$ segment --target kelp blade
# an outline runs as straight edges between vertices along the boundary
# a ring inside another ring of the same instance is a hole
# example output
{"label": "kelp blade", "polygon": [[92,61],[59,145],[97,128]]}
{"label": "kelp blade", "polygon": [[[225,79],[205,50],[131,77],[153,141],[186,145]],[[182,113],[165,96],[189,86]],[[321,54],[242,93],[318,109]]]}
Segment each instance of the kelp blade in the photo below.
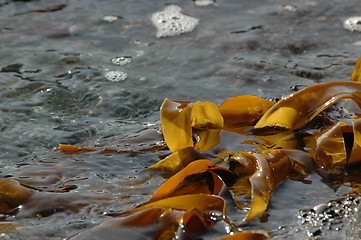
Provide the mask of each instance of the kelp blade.
{"label": "kelp blade", "polygon": [[30,190],[25,188],[26,187],[21,186],[20,182],[10,179],[4,179],[0,180],[0,213],[8,213],[20,205],[24,204],[31,196],[32,194]]}
{"label": "kelp blade", "polygon": [[220,137],[222,130],[223,129],[195,129],[194,133],[198,136],[199,140],[194,145],[197,150],[201,152],[205,152],[210,150],[219,144],[220,144]]}
{"label": "kelp blade", "polygon": [[199,158],[199,152],[197,151],[192,147],[188,147],[177,151],[168,156],[157,163],[147,168],[149,170],[153,170],[151,169],[175,173],[178,172],[188,165],[191,162]]}
{"label": "kelp blade", "polygon": [[261,118],[266,111],[272,106],[274,105],[274,103],[265,99],[258,97],[250,95],[241,95],[243,96],[238,96],[230,98],[225,101],[218,107],[220,112],[224,119],[224,124],[228,126],[247,126],[252,125]]}
{"label": "kelp blade", "polygon": [[161,107],[160,112],[160,117],[163,134],[165,140],[169,148],[173,153],[184,148],[193,147],[192,131],[191,120],[191,105],[194,103],[186,102],[174,101],[169,99],[165,99]]}
{"label": "kelp blade", "polygon": [[350,81],[361,82],[361,56],[360,56],[357,62],[350,78]]}
{"label": "kelp blade", "polygon": [[333,170],[337,168],[342,168],[346,165],[347,161],[347,154],[343,134],[341,127],[345,127],[348,125],[342,122],[340,122],[321,132],[316,138],[316,153],[315,160],[318,167],[321,167],[328,171]]}
{"label": "kelp blade", "polygon": [[214,195],[202,194],[187,194],[189,195],[184,195],[166,198],[132,209],[131,209],[126,212],[133,212],[145,209],[156,207],[167,208],[175,210],[181,210],[186,211],[191,209],[196,208],[200,211],[214,210],[222,212],[226,216],[227,216],[225,208],[225,203],[223,198]]}
{"label": "kelp blade", "polygon": [[351,153],[349,159],[347,163],[350,165],[353,164],[360,163],[361,159],[361,119],[358,119],[353,121],[353,128],[354,140]]}
{"label": "kelp blade", "polygon": [[223,127],[223,118],[215,104],[211,102],[196,102],[192,105],[191,116],[191,123],[193,128],[197,128],[204,129],[204,128],[211,129],[222,129]]}
{"label": "kelp blade", "polygon": [[[214,170],[229,172],[230,174],[234,174],[227,169],[217,166],[215,163],[209,160],[197,160],[187,165],[184,169],[173,176],[160,186],[149,201],[148,203],[156,201],[160,199],[178,195],[177,191],[182,185],[188,177],[206,172]],[[201,193],[208,194],[217,194],[217,192],[210,192],[210,188],[206,186],[206,191],[199,191],[204,187],[200,185],[200,182],[188,182],[188,185],[194,185],[187,189],[198,190],[193,192],[188,192],[187,194]],[[213,185],[217,186],[222,185],[222,181],[218,177],[213,175],[212,174],[204,177],[209,177],[213,179]],[[219,192],[221,190],[218,188]],[[211,188],[215,188],[213,186]]]}
{"label": "kelp blade", "polygon": [[312,120],[316,115],[336,102],[343,99],[352,99],[361,107],[361,98],[358,96],[361,92],[361,83],[355,82],[328,82],[307,87],[306,88],[288,96],[282,99],[267,111],[255,126],[255,129],[271,128],[290,129],[299,129]]}
{"label": "kelp blade", "polygon": [[[291,170],[294,169],[295,163],[293,162],[297,162],[296,167],[299,168],[299,164],[306,168],[311,167],[310,161],[312,160],[309,155],[300,151],[284,150],[278,150],[275,149],[271,150],[260,150],[235,153],[230,157],[230,161],[237,162],[244,166],[246,168],[253,172],[249,179],[252,191],[252,201],[250,209],[244,221],[250,221],[262,216],[267,208],[273,192],[276,187],[287,178]],[[301,173],[305,172],[303,168]],[[233,188],[237,188],[237,186],[233,186]],[[243,188],[243,185],[238,187]]]}

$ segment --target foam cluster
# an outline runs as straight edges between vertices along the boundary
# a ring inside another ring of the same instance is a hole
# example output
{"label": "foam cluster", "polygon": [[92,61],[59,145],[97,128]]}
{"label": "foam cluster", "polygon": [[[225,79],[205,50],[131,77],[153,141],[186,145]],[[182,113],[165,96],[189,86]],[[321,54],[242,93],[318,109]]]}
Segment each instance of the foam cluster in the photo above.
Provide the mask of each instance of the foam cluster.
{"label": "foam cluster", "polygon": [[345,29],[354,32],[361,32],[361,17],[351,17],[345,20],[343,25]]}
{"label": "foam cluster", "polygon": [[156,27],[157,31],[156,36],[159,37],[177,36],[185,33],[192,32],[195,28],[199,21],[199,20],[193,17],[186,15],[181,12],[182,10],[180,6],[174,5],[169,5],[162,11],[156,12],[152,14],[151,18],[152,24]]}

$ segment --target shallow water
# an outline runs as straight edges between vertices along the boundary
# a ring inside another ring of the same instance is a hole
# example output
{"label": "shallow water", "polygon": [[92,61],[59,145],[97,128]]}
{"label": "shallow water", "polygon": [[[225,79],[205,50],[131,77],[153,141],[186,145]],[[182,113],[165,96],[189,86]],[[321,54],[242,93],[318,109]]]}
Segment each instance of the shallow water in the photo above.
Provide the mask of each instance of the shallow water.
{"label": "shallow water", "polygon": [[[130,133],[159,124],[159,107],[164,98],[209,101],[219,104],[229,97],[246,94],[269,98],[278,98],[293,91],[294,86],[302,87],[321,82],[348,80],[361,50],[360,33],[344,30],[343,20],[360,14],[361,8],[357,0],[286,1],[282,0],[228,1],[221,0],[206,6],[200,6],[199,1],[91,0],[28,1],[0,0],[0,139],[1,177],[18,179],[42,189],[28,205],[24,205],[15,216],[4,216],[0,225],[3,239],[56,239],[70,237],[107,219],[105,212],[116,212],[136,206],[150,196],[163,180],[159,175],[151,177],[138,171],[157,162],[165,153],[134,154],[130,153],[112,154],[95,153],[67,154],[51,150],[60,143],[88,146],[112,144]],[[305,239],[309,238],[307,227],[299,225],[299,211],[339,198],[351,190],[346,186],[336,189],[328,186],[315,176],[310,176],[311,184],[288,180],[276,191],[271,203],[268,219],[246,225],[241,221],[246,212],[238,211],[231,213],[231,219],[245,229],[266,229],[276,239]],[[164,10],[170,3],[180,7],[182,13],[199,20],[194,30],[180,35],[159,38],[151,20],[153,14]],[[346,227],[324,233],[325,239],[345,239]],[[202,237],[211,239],[224,233],[218,229]],[[51,192],[73,184],[75,188],[63,193]],[[119,143],[123,147],[134,150],[140,143],[131,142],[130,146]],[[108,78],[110,70],[118,73]],[[144,145],[152,145],[151,141]]]}

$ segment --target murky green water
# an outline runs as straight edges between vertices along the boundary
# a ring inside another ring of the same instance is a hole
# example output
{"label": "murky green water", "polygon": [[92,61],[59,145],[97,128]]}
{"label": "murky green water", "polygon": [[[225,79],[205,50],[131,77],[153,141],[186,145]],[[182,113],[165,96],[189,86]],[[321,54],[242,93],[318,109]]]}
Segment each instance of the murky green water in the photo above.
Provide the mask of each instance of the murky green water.
{"label": "murky green water", "polygon": [[[343,28],[345,18],[361,15],[361,7],[358,0],[323,0],[313,1],[257,0],[251,1],[219,0],[208,6],[199,6],[196,1],[96,0],[59,0],[55,1],[37,0],[0,0],[0,173],[2,178],[15,178],[47,190],[61,189],[66,185],[76,185],[77,189],[64,193],[40,192],[14,216],[3,216],[0,225],[3,239],[55,239],[68,238],[97,224],[108,218],[103,212],[116,212],[133,207],[148,198],[163,180],[160,176],[151,177],[137,172],[161,159],[161,153],[133,154],[102,154],[98,153],[66,154],[52,151],[59,143],[90,146],[121,138],[133,132],[159,123],[159,106],[164,99],[212,101],[219,104],[229,97],[246,94],[269,98],[280,97],[293,91],[292,87],[298,85],[305,86],[320,82],[348,80],[354,65],[361,52],[361,33],[348,31]],[[265,229],[277,239],[305,239],[309,238],[307,227],[299,226],[298,211],[342,197],[350,189],[342,187],[335,191],[315,176],[310,176],[311,184],[288,180],[276,191],[266,220],[246,225],[241,221],[245,212],[237,211],[231,213],[231,219],[245,229]],[[159,38],[151,20],[152,14],[164,10],[168,4],[177,4],[182,12],[199,20],[194,30],[178,36]],[[346,225],[338,230],[323,231],[325,239],[346,239]],[[203,238],[210,240],[225,233],[217,228]],[[112,62],[118,56],[131,61]],[[115,77],[106,79],[110,71],[117,71]]]}

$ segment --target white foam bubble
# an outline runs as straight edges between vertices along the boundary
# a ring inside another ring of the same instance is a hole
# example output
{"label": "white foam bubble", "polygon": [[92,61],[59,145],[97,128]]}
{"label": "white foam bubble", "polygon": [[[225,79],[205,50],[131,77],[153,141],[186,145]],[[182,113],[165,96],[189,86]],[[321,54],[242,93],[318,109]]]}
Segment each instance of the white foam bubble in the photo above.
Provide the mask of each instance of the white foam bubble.
{"label": "white foam bubble", "polygon": [[198,6],[208,6],[213,5],[215,4],[215,0],[195,0],[195,4]]}
{"label": "white foam bubble", "polygon": [[128,76],[127,73],[120,71],[109,71],[105,73],[104,77],[108,80],[112,82],[117,82],[126,80]]}
{"label": "white foam bubble", "polygon": [[347,18],[344,22],[343,25],[345,29],[350,31],[357,32],[361,32],[361,17],[349,17],[351,18]]}
{"label": "white foam bubble", "polygon": [[128,64],[132,61],[132,57],[130,56],[118,56],[120,57],[116,57],[112,59],[111,58],[111,62],[116,65],[122,66]]}
{"label": "white foam bubble", "polygon": [[103,18],[104,21],[109,22],[113,22],[119,19],[119,16],[109,15],[105,16]]}
{"label": "white foam bubble", "polygon": [[195,28],[199,21],[199,20],[193,17],[181,13],[182,9],[176,5],[169,5],[162,11],[156,12],[152,14],[151,20],[153,24],[157,30],[156,36],[159,37],[177,36],[188,32],[192,32]]}

